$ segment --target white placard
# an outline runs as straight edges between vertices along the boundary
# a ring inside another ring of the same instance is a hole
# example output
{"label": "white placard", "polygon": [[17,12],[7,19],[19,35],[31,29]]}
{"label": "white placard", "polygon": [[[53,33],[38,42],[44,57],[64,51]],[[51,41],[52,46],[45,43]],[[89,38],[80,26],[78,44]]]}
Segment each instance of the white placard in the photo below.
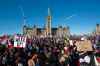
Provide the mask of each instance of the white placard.
{"label": "white placard", "polygon": [[16,35],[15,37],[14,35],[14,47],[21,48],[25,48],[26,46],[26,37],[24,36],[20,36]]}

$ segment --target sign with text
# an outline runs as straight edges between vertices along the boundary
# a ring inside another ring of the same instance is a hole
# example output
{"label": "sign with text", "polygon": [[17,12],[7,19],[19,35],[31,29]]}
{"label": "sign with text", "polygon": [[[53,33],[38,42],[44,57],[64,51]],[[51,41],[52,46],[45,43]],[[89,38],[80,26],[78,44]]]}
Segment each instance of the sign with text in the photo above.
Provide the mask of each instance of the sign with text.
{"label": "sign with text", "polygon": [[26,46],[26,37],[24,36],[15,35],[14,38],[14,47],[21,48],[25,48]]}

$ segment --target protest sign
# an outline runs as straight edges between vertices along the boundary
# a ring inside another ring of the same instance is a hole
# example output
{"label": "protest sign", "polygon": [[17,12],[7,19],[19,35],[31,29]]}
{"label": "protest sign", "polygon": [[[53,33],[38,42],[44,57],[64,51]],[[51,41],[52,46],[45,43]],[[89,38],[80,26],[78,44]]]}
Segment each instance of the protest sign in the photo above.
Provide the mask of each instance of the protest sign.
{"label": "protest sign", "polygon": [[25,48],[26,46],[26,37],[25,36],[21,36],[15,35],[14,38],[14,47],[21,48]]}

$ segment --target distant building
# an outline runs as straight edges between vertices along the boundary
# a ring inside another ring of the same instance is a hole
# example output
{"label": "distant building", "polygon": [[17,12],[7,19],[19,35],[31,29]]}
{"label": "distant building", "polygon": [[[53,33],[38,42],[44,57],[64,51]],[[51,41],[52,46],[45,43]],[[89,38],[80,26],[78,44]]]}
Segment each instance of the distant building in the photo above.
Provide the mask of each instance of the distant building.
{"label": "distant building", "polygon": [[92,36],[100,36],[100,24],[96,24],[96,26],[95,31],[92,32]]}
{"label": "distant building", "polygon": [[96,27],[96,35],[100,35],[100,24],[97,24]]}
{"label": "distant building", "polygon": [[47,37],[48,36],[61,37],[69,37],[70,35],[69,27],[64,27],[60,26],[55,28],[51,27],[52,19],[51,21],[52,18],[51,13],[49,7],[48,9],[48,13],[47,20],[46,24],[44,28],[40,28],[34,25],[35,26],[31,27],[24,25],[23,28],[23,34],[27,36],[29,38],[33,38],[35,35],[35,37],[38,36],[43,36]]}

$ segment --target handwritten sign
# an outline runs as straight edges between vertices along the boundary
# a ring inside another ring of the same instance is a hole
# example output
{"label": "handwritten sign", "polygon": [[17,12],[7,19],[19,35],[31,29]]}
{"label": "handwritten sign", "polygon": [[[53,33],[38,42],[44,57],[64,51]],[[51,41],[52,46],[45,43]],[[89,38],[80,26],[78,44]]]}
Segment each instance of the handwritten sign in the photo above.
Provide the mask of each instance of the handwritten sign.
{"label": "handwritten sign", "polygon": [[25,36],[21,36],[15,35],[14,38],[14,47],[21,48],[25,48],[26,46],[26,37]]}

